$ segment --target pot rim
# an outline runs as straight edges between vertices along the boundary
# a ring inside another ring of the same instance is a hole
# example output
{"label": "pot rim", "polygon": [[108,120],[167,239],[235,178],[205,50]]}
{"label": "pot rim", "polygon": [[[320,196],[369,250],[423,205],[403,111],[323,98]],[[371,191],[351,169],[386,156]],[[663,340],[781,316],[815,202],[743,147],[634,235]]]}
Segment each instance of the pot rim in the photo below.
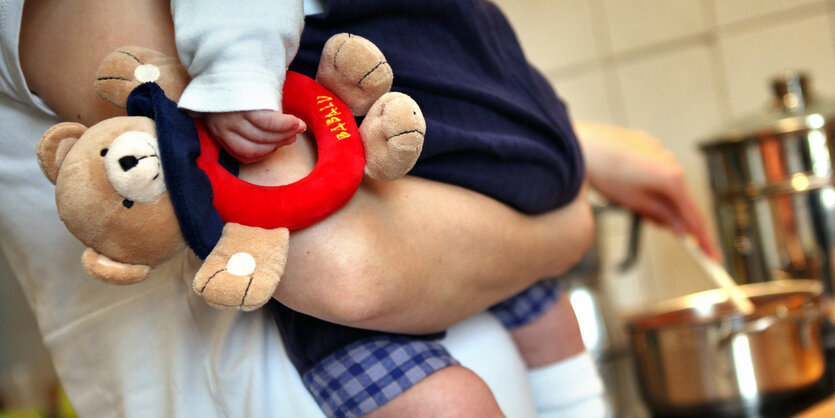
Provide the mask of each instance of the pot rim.
{"label": "pot rim", "polygon": [[[742,312],[716,312],[714,307],[720,304],[727,303],[729,299],[724,289],[719,288],[694,293],[678,297],[656,301],[642,307],[629,309],[625,311],[620,315],[627,329],[632,332],[636,332],[702,324],[710,324],[734,319],[743,320]],[[779,295],[798,294],[808,294],[808,301],[814,301],[823,295],[823,286],[819,281],[806,279],[786,279],[746,284],[737,287],[750,298]],[[676,312],[683,311],[693,310],[697,313],[684,321],[674,321],[668,324],[656,324],[650,325],[642,324],[655,317]],[[753,313],[748,319],[766,316]],[[815,305],[822,305],[816,301]],[[828,305],[823,308],[828,309]]]}

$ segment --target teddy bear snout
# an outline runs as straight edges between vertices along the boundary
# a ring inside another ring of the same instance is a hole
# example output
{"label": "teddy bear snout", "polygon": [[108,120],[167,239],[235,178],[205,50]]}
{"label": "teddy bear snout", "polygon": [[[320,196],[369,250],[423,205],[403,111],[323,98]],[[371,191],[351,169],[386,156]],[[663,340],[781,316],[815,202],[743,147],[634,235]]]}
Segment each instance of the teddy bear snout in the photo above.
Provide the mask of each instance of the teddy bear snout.
{"label": "teddy bear snout", "polygon": [[150,133],[139,131],[130,131],[120,135],[111,143],[110,147],[102,152],[108,179],[115,190],[122,196],[131,202],[150,203],[158,200],[166,190],[158,148],[158,143],[156,137]]}

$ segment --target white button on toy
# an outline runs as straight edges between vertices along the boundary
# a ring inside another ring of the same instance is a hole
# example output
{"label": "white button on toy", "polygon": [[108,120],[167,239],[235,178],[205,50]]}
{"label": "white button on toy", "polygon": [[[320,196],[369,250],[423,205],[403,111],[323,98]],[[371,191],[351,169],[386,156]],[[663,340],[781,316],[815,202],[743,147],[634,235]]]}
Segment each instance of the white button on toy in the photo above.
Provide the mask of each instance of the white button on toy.
{"label": "white button on toy", "polygon": [[144,64],[137,67],[134,72],[134,76],[138,81],[142,83],[149,82],[155,82],[160,76],[160,71],[158,67],[154,65],[150,64]]}
{"label": "white button on toy", "polygon": [[249,276],[255,271],[256,263],[252,255],[244,252],[240,252],[231,256],[227,263],[227,272],[240,276]]}

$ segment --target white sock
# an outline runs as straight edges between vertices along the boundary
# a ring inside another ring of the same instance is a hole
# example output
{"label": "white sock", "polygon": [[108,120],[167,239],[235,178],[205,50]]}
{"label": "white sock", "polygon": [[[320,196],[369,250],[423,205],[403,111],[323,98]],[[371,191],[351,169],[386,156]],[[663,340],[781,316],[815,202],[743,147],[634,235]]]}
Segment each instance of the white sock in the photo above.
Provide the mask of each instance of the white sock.
{"label": "white sock", "polygon": [[594,360],[590,352],[585,351],[574,356],[553,364],[529,370],[528,374],[535,400],[536,408],[540,418],[571,417],[585,418],[604,417],[610,416],[605,399],[605,390]]}

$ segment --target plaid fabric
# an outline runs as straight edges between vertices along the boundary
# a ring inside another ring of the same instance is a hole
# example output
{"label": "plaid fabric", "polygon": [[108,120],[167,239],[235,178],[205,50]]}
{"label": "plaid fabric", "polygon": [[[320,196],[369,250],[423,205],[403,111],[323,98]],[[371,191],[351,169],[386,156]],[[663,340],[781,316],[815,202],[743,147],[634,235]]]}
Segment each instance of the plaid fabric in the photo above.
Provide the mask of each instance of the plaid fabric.
{"label": "plaid fabric", "polygon": [[491,307],[489,311],[494,314],[507,329],[513,329],[529,323],[540,316],[552,306],[557,300],[561,293],[558,281],[555,278],[541,281],[528,288],[522,292]]}
{"label": "plaid fabric", "polygon": [[361,340],[340,349],[320,362],[312,369],[303,375],[303,382],[328,417],[357,417],[365,415],[393,399],[407,389],[432,373],[449,366],[459,364],[438,342],[415,340],[405,337],[380,336]]}

